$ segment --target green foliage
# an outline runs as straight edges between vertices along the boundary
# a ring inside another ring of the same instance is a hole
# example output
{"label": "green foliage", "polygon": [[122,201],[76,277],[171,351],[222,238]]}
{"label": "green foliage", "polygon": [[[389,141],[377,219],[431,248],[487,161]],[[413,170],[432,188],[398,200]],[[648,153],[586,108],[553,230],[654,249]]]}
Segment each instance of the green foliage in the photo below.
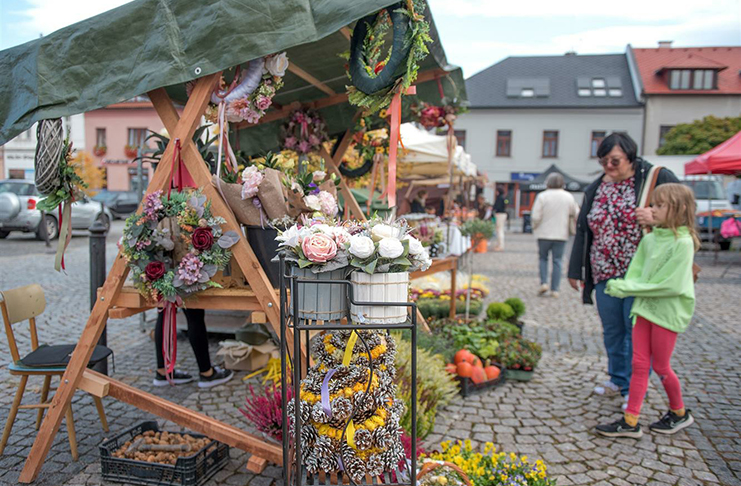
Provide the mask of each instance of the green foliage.
{"label": "green foliage", "polygon": [[484,220],[476,218],[474,219],[468,220],[461,225],[460,230],[463,235],[481,239],[485,239],[487,240],[493,237],[496,227],[494,222],[490,220]]}
{"label": "green foliage", "polygon": [[[432,299],[420,299],[416,302],[419,309],[422,314],[426,319],[433,318],[444,318],[449,316],[450,310],[450,299],[445,299],[434,298]],[[483,308],[483,303],[479,300],[471,300],[469,307],[469,315],[474,317],[479,315]],[[456,300],[456,314],[465,314],[466,308],[466,301]]]}
{"label": "green foliage", "polygon": [[501,342],[499,351],[496,356],[495,360],[506,368],[513,369],[522,369],[526,371],[530,371],[536,367],[542,355],[542,349],[540,345],[531,341],[525,339],[521,337],[506,339]]}
{"label": "green foliage", "polygon": [[718,118],[712,115],[690,123],[678,124],[665,135],[665,144],[657,150],[657,155],[685,155],[702,154],[730,138],[741,130],[741,117]]}
{"label": "green foliage", "polygon": [[514,312],[514,318],[518,318],[525,314],[526,308],[524,302],[518,298],[514,297],[508,299],[503,302],[510,306]]}
{"label": "green foliage", "polygon": [[[438,406],[446,406],[458,394],[458,386],[453,376],[446,372],[445,368],[446,362],[442,356],[431,353],[424,349],[417,349],[417,434],[419,438],[424,438],[433,430]],[[407,433],[411,433],[411,383],[411,364],[412,360],[411,351],[411,343],[402,337],[401,333],[395,333],[393,337],[397,343],[396,365],[397,371],[395,380],[397,385],[397,397],[407,404],[405,412],[400,421],[401,426]]]}
{"label": "green foliage", "polygon": [[497,321],[506,321],[511,319],[516,316],[516,314],[512,307],[508,304],[504,303],[495,302],[490,304],[487,309],[487,316],[490,320]]}

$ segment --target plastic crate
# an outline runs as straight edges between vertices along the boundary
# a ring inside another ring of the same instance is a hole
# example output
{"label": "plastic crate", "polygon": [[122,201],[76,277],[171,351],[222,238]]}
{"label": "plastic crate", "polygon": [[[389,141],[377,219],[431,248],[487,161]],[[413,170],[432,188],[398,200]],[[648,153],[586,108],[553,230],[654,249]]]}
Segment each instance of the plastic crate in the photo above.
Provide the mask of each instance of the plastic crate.
{"label": "plastic crate", "polygon": [[[116,437],[108,440],[100,445],[102,477],[106,481],[124,482],[133,484],[167,486],[171,485],[186,486],[199,486],[203,484],[222,468],[229,461],[229,446],[214,440],[205,447],[188,457],[179,457],[175,465],[152,463],[130,459],[113,457],[113,453],[117,450],[126,442],[147,431],[159,431],[157,421],[146,421],[127,430]],[[194,437],[201,438],[206,437],[198,434],[188,434]],[[214,444],[216,447],[209,451]]]}

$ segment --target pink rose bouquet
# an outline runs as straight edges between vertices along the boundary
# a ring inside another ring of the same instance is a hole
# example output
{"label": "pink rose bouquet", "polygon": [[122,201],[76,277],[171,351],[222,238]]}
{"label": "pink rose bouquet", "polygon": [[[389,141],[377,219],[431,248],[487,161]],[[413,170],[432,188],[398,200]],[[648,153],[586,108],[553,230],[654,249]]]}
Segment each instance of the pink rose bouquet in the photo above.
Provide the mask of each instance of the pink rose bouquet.
{"label": "pink rose bouquet", "polygon": [[307,259],[315,263],[325,263],[336,256],[338,248],[336,242],[330,237],[321,233],[317,233],[304,238],[301,245],[303,253]]}

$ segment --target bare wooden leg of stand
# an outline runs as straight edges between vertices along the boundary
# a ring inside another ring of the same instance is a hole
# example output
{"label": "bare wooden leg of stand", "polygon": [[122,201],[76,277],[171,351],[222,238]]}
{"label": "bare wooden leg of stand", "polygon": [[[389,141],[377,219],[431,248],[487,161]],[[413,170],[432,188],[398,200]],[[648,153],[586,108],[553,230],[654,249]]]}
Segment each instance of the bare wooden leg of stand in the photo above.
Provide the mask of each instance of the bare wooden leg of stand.
{"label": "bare wooden leg of stand", "polygon": [[248,461],[246,468],[247,470],[256,474],[261,474],[267,466],[267,460],[263,458],[252,455]]}
{"label": "bare wooden leg of stand", "polygon": [[[48,398],[49,388],[50,390],[51,375],[44,376],[44,383],[42,387],[41,395],[40,400],[40,404],[45,404]],[[35,428],[37,431],[39,430],[44,413],[44,409],[40,408],[37,413],[37,418]]]}
{"label": "bare wooden leg of stand", "polygon": [[76,437],[73,414],[71,404],[69,404],[65,415],[66,425],[68,433],[68,437],[70,445],[71,455],[74,461],[78,460],[79,456],[77,448]]}
{"label": "bare wooden leg of stand", "polygon": [[19,407],[24,393],[28,378],[28,375],[23,375],[17,389],[15,397],[3,432],[2,441],[0,441],[0,454],[3,453],[10,435],[17,413]]}
{"label": "bare wooden leg of stand", "polygon": [[456,284],[457,276],[457,268],[453,268],[451,271],[451,304],[449,316],[452,319],[454,319],[456,315],[456,298],[457,282]]}
{"label": "bare wooden leg of stand", "polygon": [[92,396],[101,422],[102,427],[105,432],[109,431],[108,423],[102,401],[102,399],[96,396]]}

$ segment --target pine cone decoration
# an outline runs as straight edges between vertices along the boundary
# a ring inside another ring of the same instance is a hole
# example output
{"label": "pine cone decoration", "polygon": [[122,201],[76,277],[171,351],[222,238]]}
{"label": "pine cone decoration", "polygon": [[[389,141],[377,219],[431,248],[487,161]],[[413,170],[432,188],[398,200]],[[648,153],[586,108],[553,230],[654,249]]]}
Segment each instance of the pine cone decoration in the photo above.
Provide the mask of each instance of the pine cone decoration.
{"label": "pine cone decoration", "polygon": [[353,407],[351,401],[343,397],[339,397],[331,402],[332,418],[339,420],[347,420],[351,416]]}
{"label": "pine cone decoration", "polygon": [[359,450],[365,450],[371,448],[373,444],[372,433],[366,429],[358,429],[355,434],[354,439],[355,444]]}
{"label": "pine cone decoration", "polygon": [[321,470],[325,472],[330,473],[338,470],[339,466],[336,455],[331,455],[333,456],[328,456],[323,458],[320,463]]}
{"label": "pine cone decoration", "polygon": [[350,446],[345,443],[342,448],[342,459],[345,471],[357,484],[363,481],[366,473],[366,469],[364,461],[358,457]]}
{"label": "pine cone decoration", "polygon": [[333,442],[331,438],[327,436],[319,435],[314,445],[314,453],[316,454],[317,458],[321,460],[327,457],[332,457],[335,453],[335,448],[332,442]]}
{"label": "pine cone decoration", "polygon": [[302,461],[307,470],[308,474],[316,474],[320,469],[320,462],[314,450],[310,450],[310,452],[302,458]]}
{"label": "pine cone decoration", "polygon": [[372,476],[378,476],[382,475],[385,471],[384,464],[381,455],[377,454],[372,454],[368,459],[366,465],[366,469],[368,474]]}
{"label": "pine cone decoration", "polygon": [[311,416],[312,420],[318,423],[322,424],[326,423],[329,419],[323,409],[321,402],[316,402],[313,407],[311,411]]}
{"label": "pine cone decoration", "polygon": [[318,433],[315,427],[308,423],[303,423],[301,430],[301,439],[302,447],[312,447],[315,443],[318,438]]}

